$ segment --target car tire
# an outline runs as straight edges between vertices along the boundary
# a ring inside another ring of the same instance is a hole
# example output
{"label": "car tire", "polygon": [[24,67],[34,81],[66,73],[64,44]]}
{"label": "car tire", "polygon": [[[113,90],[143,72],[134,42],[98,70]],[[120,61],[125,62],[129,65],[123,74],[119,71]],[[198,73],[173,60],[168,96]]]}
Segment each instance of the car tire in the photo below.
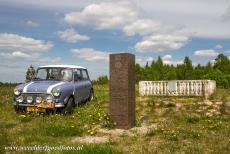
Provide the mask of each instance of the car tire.
{"label": "car tire", "polygon": [[92,88],[90,91],[90,92],[89,96],[88,101],[92,101],[94,98],[94,93]]}
{"label": "car tire", "polygon": [[67,104],[66,105],[62,110],[62,113],[65,114],[71,114],[73,111],[74,104],[74,100],[73,97],[70,97],[68,100]]}

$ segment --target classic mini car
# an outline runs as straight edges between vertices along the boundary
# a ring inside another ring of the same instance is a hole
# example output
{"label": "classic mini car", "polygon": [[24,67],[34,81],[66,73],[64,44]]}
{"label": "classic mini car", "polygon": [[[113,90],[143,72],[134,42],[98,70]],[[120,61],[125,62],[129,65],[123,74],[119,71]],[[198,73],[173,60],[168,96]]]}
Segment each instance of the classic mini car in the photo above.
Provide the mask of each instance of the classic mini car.
{"label": "classic mini car", "polygon": [[70,65],[48,65],[46,66],[39,66],[36,72],[36,77],[30,82],[26,84],[21,84],[15,87],[14,92],[14,101],[13,99],[14,107],[16,112],[39,112],[56,111],[60,111],[65,114],[68,113],[72,113],[73,107],[82,102],[91,101],[93,98],[93,87],[89,77],[88,72],[86,68],[80,66]]}

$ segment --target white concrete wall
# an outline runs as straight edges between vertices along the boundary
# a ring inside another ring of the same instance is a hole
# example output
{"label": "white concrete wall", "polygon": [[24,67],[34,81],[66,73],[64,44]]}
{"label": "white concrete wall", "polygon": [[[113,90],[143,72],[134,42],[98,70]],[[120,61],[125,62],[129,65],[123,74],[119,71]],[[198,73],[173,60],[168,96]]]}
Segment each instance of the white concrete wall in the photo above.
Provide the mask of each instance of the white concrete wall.
{"label": "white concrete wall", "polygon": [[169,96],[203,96],[206,98],[207,98],[212,94],[213,94],[216,88],[216,82],[213,80],[171,80],[169,81],[140,81],[139,84],[139,94],[143,96],[149,95],[164,96],[164,95]]}

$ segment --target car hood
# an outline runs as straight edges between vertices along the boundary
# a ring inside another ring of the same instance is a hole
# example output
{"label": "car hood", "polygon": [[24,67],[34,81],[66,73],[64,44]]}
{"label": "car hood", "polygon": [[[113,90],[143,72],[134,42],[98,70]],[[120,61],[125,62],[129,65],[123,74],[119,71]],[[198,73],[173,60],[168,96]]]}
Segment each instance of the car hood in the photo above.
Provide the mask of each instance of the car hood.
{"label": "car hood", "polygon": [[24,86],[23,91],[25,93],[32,93],[36,92],[37,93],[51,93],[51,90],[55,87],[57,87],[63,84],[65,84],[65,82],[61,81],[45,80],[47,81],[32,81]]}

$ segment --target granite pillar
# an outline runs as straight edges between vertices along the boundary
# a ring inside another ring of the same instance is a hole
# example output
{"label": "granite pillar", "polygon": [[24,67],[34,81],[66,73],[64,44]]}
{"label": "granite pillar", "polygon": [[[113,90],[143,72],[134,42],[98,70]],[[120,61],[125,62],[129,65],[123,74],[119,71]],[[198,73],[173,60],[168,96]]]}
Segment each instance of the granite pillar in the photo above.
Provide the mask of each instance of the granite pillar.
{"label": "granite pillar", "polygon": [[127,129],[133,127],[135,124],[135,56],[131,54],[127,53],[119,53],[117,54],[110,54],[110,104],[109,106],[111,118],[114,123],[116,128]]}

